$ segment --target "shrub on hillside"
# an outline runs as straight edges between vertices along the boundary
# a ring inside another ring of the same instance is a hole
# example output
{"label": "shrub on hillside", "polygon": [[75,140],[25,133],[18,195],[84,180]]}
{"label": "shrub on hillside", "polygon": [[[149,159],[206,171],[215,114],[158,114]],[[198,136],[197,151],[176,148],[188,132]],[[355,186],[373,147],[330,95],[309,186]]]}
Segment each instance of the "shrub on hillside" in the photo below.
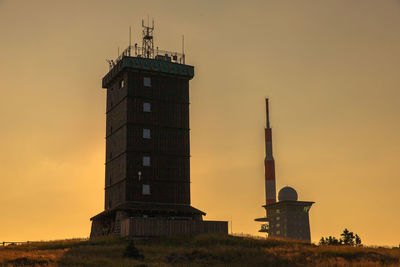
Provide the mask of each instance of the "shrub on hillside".
{"label": "shrub on hillside", "polygon": [[319,245],[338,245],[357,246],[362,246],[362,242],[360,237],[352,232],[345,228],[342,234],[341,233],[341,238],[337,239],[337,238],[333,236],[325,237],[321,237],[320,242],[319,240]]}
{"label": "shrub on hillside", "polygon": [[130,240],[125,250],[124,255],[126,257],[132,258],[135,259],[143,259],[144,257],[136,247],[134,244],[133,240]]}

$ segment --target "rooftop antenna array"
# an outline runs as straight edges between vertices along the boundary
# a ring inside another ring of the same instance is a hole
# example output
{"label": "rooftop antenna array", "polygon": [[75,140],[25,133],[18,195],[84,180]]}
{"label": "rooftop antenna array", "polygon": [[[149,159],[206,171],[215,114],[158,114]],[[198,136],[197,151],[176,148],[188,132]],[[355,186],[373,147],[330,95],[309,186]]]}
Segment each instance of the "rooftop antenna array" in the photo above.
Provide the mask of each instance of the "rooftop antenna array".
{"label": "rooftop antenna array", "polygon": [[162,50],[159,50],[158,47],[154,50],[154,39],[153,35],[154,29],[154,19],[150,27],[150,21],[148,16],[147,20],[147,24],[146,26],[144,20],[142,20],[142,48],[136,43],[132,46],[132,33],[131,26],[129,26],[129,44],[127,48],[120,53],[119,46],[116,60],[105,60],[108,62],[110,71],[114,67],[125,57],[129,57],[134,56],[134,57],[154,59],[158,60],[167,61],[183,64],[185,64],[185,54],[184,39],[184,35],[182,35],[182,49],[181,53]]}
{"label": "rooftop antenna array", "polygon": [[152,26],[149,25],[149,20],[148,18],[147,27],[144,23],[144,20],[142,20],[142,35],[143,39],[142,40],[142,56],[148,58],[153,58],[154,56],[154,45],[153,38],[154,24],[154,20],[152,20]]}

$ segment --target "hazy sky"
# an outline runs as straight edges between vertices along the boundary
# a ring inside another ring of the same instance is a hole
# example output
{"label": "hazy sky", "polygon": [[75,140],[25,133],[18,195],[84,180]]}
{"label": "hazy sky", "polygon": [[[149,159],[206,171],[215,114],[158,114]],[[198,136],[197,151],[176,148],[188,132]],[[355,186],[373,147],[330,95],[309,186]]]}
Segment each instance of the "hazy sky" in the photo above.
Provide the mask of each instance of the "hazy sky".
{"label": "hazy sky", "polygon": [[192,205],[208,213],[205,219],[233,220],[233,232],[257,235],[260,224],[252,220],[264,215],[264,132],[265,120],[264,97],[269,96],[278,189],[288,184],[298,190],[299,200],[316,201],[310,212],[312,240],[317,242],[321,236],[338,235],[346,227],[359,234],[366,244],[398,245],[400,241],[400,15],[400,2],[393,0],[367,0],[183,1],[41,1],[0,0],[0,241],[14,241],[87,237],[90,231],[90,218],[103,210],[104,195],[105,123],[105,92],[101,87],[101,79],[109,69],[105,59],[115,58],[119,47],[123,50],[128,44],[128,28],[132,24],[134,42],[140,43],[140,23],[148,14],[155,19],[155,42],[160,49],[180,51],[181,35],[185,35],[186,63],[195,66],[195,77],[191,82],[191,153]]}

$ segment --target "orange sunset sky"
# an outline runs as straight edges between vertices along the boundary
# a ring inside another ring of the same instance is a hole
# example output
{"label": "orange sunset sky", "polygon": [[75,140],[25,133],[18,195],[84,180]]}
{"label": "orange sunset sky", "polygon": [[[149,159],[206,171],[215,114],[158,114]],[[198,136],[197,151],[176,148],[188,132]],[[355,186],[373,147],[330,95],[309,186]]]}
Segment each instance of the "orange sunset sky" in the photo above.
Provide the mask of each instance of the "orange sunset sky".
{"label": "orange sunset sky", "polygon": [[311,237],[317,243],[321,236],[338,235],[346,227],[360,235],[364,243],[371,245],[400,245],[400,1],[390,0],[283,0],[243,1],[203,0],[137,1],[73,0],[65,1],[43,0],[0,0],[0,241],[46,240],[89,236],[90,218],[103,210],[104,193],[105,127],[105,90],[101,88],[101,80],[108,70],[106,59],[115,59],[119,47],[121,51],[128,46],[128,32],[131,24],[133,43],[140,42],[141,18],[155,18],[155,45],[166,50],[181,51],[181,35],[185,35],[186,64],[195,66],[195,78],[190,82],[191,172],[192,206],[207,212],[206,220],[233,220],[233,232],[257,235],[260,224],[252,220],[264,216],[264,136],[265,116],[264,97],[269,96],[276,170],[277,190],[288,184],[297,190],[300,200],[317,202],[310,210]]}

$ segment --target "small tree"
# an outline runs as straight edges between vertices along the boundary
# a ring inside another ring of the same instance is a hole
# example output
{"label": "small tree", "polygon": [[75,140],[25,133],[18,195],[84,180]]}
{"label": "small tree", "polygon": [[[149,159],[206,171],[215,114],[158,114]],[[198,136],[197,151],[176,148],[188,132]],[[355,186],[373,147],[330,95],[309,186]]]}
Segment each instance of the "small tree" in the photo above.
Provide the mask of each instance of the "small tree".
{"label": "small tree", "polygon": [[326,244],[331,245],[341,245],[342,242],[335,237],[333,236],[329,236],[328,241],[328,243]]}
{"label": "small tree", "polygon": [[341,245],[341,240],[338,240],[336,237],[330,236],[325,238],[323,237],[322,236],[319,242],[320,245]]}
{"label": "small tree", "polygon": [[344,246],[345,245],[354,246],[354,241],[355,237],[352,231],[351,233],[347,228],[345,228],[342,234],[341,234]]}
{"label": "small tree", "polygon": [[340,240],[339,238],[338,240],[337,238],[333,236],[325,237],[321,237],[319,244],[322,245],[339,245],[358,246],[362,246],[361,238],[356,234],[354,236],[354,233],[349,231],[346,227],[342,232]]}
{"label": "small tree", "polygon": [[355,237],[355,245],[358,246],[362,246],[362,242],[360,237],[356,234]]}

